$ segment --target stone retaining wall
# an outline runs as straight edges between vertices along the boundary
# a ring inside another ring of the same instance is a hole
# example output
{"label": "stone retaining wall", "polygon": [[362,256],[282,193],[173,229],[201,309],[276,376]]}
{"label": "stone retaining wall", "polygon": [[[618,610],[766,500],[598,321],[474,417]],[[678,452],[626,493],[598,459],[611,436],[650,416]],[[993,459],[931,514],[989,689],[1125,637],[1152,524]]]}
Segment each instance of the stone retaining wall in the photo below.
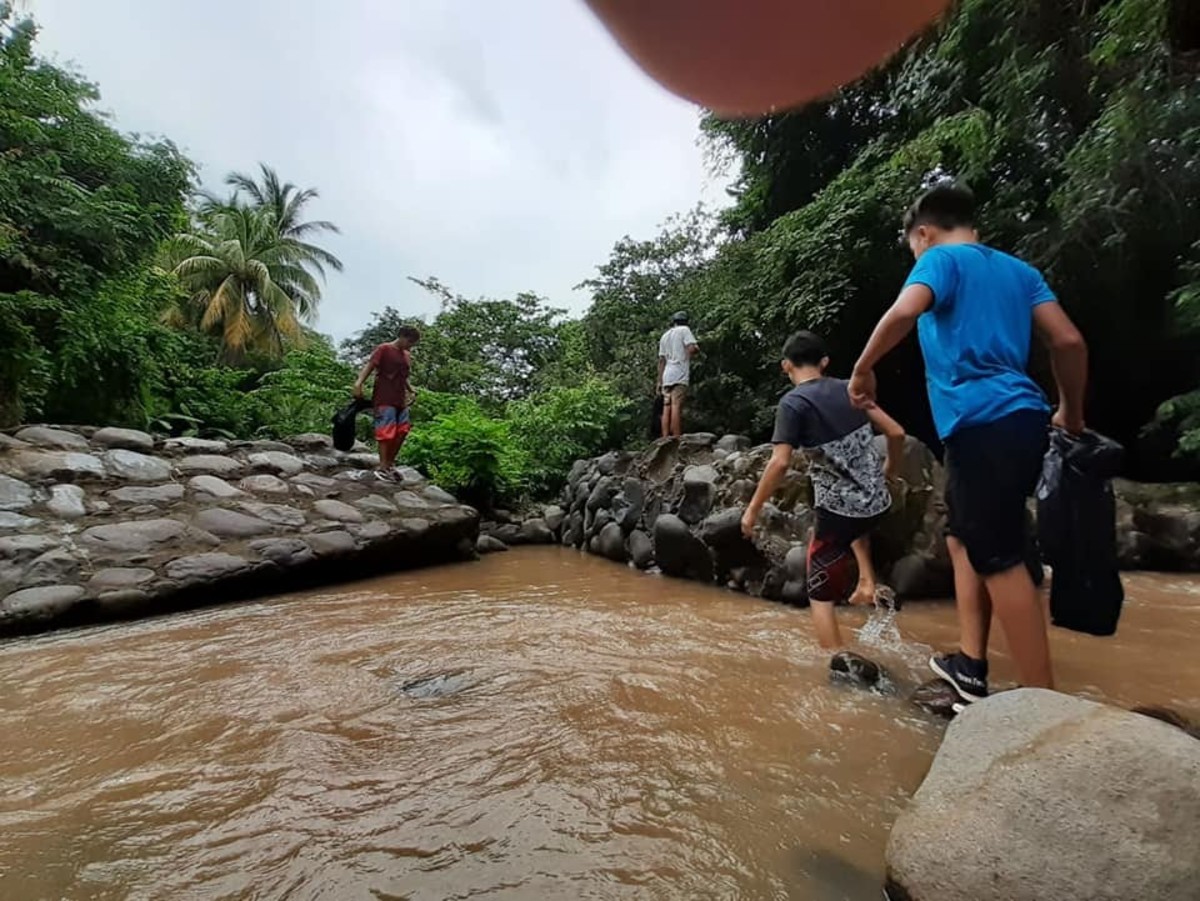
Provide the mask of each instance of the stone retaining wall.
{"label": "stone retaining wall", "polygon": [[0,435],[0,637],[110,619],[148,615],[439,562],[474,558],[479,515],[407,468],[399,481],[378,481],[371,470],[378,460],[361,446],[350,453],[335,452],[325,434],[300,435],[287,441],[231,442],[185,438],[161,440],[139,431],[110,428],[29,426]]}

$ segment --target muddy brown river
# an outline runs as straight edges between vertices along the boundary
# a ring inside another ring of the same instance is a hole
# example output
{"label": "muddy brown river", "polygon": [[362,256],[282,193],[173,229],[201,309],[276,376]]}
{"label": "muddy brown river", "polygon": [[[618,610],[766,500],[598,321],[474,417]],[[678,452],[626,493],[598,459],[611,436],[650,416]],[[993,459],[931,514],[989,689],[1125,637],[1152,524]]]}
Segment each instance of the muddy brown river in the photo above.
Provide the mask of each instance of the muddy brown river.
{"label": "muddy brown river", "polygon": [[[786,899],[817,901],[879,899],[888,827],[929,766],[944,725],[895,698],[831,687],[805,612],[687,583],[644,575],[571,552],[541,548],[273,600],[0,645],[0,898],[10,901],[53,899]],[[1117,638],[1099,639],[1054,630],[1061,689],[1123,704],[1156,703],[1200,715],[1200,579],[1132,574],[1126,581],[1130,596]],[[902,691],[923,679],[929,646],[954,643],[953,610],[944,604],[909,604],[897,619],[905,641],[869,652],[892,668]],[[994,665],[1000,682],[1012,674],[1001,652]]]}

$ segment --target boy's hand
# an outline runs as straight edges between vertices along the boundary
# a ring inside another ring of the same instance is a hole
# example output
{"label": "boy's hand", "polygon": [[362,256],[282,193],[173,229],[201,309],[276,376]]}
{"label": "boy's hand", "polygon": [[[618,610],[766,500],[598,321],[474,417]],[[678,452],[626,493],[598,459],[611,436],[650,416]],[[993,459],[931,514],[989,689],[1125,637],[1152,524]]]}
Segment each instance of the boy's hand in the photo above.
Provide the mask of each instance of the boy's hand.
{"label": "boy's hand", "polygon": [[753,539],[753,531],[760,513],[759,509],[752,506],[746,508],[741,521],[741,527],[743,536],[747,539]]}
{"label": "boy's hand", "polygon": [[1074,436],[1082,434],[1085,429],[1085,424],[1082,416],[1078,415],[1066,410],[1061,405],[1054,413],[1051,423],[1054,427],[1061,429]]}
{"label": "boy's hand", "polygon": [[363,385],[360,383],[356,383],[353,388],[353,397],[360,400],[363,399],[364,391]]}
{"label": "boy's hand", "polygon": [[873,369],[860,370],[856,368],[849,381],[848,390],[852,404],[859,409],[868,409],[874,406],[876,401],[877,387],[876,377]]}

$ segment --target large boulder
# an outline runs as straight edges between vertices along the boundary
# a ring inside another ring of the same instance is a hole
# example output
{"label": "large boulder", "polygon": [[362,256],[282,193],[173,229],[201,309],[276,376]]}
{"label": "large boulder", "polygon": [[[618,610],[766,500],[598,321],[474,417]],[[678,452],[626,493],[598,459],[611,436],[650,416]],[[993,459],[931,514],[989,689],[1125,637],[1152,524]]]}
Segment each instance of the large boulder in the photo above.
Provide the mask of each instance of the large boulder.
{"label": "large boulder", "polygon": [[1200,571],[1200,484],[1169,484],[1149,485],[1117,480],[1115,486],[1117,501],[1118,552],[1121,565],[1126,568],[1141,568],[1174,571]]}
{"label": "large boulder", "polygon": [[616,562],[625,562],[627,558],[624,533],[620,525],[616,522],[610,522],[598,533],[597,540],[598,554]]}
{"label": "large boulder", "polygon": [[654,562],[654,547],[649,535],[640,529],[634,531],[630,534],[628,543],[630,559],[637,568],[644,570],[649,568]]}
{"label": "large boulder", "polygon": [[887,851],[889,897],[896,901],[1194,901],[1200,893],[1200,742],[1175,727],[1138,714],[1041,689],[1021,689],[1002,693],[969,708],[952,723],[926,779],[893,828]]}
{"label": "large boulder", "polygon": [[654,525],[654,541],[657,563],[663,573],[673,576],[711,582],[713,578],[713,562],[711,553],[705,544],[691,532],[686,522],[671,513],[659,516]]}

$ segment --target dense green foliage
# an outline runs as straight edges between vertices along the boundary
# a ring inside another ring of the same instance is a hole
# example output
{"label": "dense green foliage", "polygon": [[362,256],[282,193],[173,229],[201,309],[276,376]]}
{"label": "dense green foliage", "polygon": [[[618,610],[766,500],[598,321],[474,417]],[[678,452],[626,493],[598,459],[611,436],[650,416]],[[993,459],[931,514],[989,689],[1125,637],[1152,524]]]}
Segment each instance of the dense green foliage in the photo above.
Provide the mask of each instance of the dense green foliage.
{"label": "dense green foliage", "polygon": [[171,294],[146,268],[160,240],[187,221],[184,206],[192,175],[191,165],[167,142],[141,142],[119,134],[91,109],[97,90],[79,78],[34,57],[34,28],[30,22],[14,20],[5,4],[0,4],[0,422],[35,414],[54,419],[73,419],[81,407],[92,410],[93,418],[129,418],[143,402],[149,358],[157,336],[156,316]]}
{"label": "dense green foliage", "polygon": [[[1200,385],[1200,141],[1199,36],[1194,4],[1156,0],[964,0],[945,23],[873,74],[822,103],[755,122],[727,122],[708,116],[702,126],[714,159],[740,163],[734,206],[721,217],[727,234],[712,241],[693,223],[673,224],[653,241],[620,243],[592,286],[597,299],[586,320],[597,365],[617,367],[623,386],[647,396],[653,376],[646,360],[669,309],[690,308],[704,354],[695,376],[694,427],[765,432],[771,402],[782,388],[776,360],[786,334],[803,326],[826,333],[834,348],[834,370],[845,373],[877,318],[893,299],[912,260],[897,241],[901,213],[923,186],[948,177],[966,181],[981,198],[984,240],[1039,265],[1087,336],[1092,350],[1090,422],[1130,446],[1136,471],[1147,477],[1166,475],[1181,431],[1185,452],[1199,446],[1197,394],[1163,406],[1158,427],[1138,438],[1164,399]],[[917,434],[932,440],[919,356],[911,343],[892,356],[880,372],[882,400]]]}

